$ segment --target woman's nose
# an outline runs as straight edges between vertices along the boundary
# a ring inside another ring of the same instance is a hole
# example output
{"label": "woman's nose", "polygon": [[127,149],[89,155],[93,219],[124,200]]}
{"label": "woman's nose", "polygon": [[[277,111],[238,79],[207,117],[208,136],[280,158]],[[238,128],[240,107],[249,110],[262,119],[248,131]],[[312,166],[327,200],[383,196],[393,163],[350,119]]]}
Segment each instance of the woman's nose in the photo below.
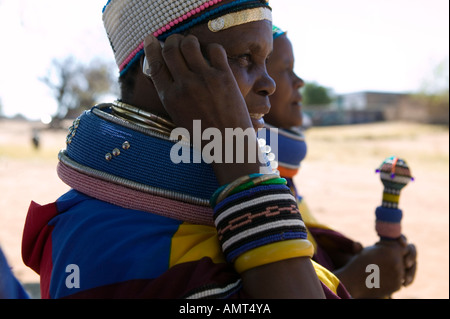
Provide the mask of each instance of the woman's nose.
{"label": "woman's nose", "polygon": [[258,93],[265,96],[269,96],[273,94],[274,93],[276,89],[276,85],[275,81],[271,78],[266,69],[264,71],[260,78],[259,83]]}
{"label": "woman's nose", "polygon": [[294,72],[294,86],[297,90],[298,89],[302,88],[305,84],[305,83],[302,78],[298,77]]}

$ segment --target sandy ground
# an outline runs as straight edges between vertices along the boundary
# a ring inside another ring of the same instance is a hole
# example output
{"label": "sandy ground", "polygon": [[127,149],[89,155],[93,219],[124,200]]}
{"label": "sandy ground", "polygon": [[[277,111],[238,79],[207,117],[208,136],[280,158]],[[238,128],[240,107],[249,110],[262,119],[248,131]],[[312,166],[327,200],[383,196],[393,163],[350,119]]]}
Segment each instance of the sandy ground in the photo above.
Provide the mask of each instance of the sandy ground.
{"label": "sandy ground", "polygon": [[[411,124],[391,123],[325,128],[314,128],[307,131],[309,152],[296,181],[312,212],[321,221],[365,245],[371,245],[377,241],[374,225],[374,210],[381,202],[382,186],[378,176],[374,171],[386,156],[395,155],[403,157],[408,161],[416,181],[410,184],[401,192],[400,207],[404,210],[403,231],[410,241],[416,244],[418,251],[418,269],[415,281],[412,285],[394,294],[394,298],[414,298],[418,299],[449,298],[449,129]],[[31,200],[44,204],[52,202],[69,188],[56,177],[57,151],[64,147],[65,132],[42,132],[41,137],[41,148],[37,151],[31,147],[31,129],[38,124],[0,120],[0,243],[16,276],[24,283],[36,283],[40,278],[23,264],[21,257],[21,237],[27,210]]]}

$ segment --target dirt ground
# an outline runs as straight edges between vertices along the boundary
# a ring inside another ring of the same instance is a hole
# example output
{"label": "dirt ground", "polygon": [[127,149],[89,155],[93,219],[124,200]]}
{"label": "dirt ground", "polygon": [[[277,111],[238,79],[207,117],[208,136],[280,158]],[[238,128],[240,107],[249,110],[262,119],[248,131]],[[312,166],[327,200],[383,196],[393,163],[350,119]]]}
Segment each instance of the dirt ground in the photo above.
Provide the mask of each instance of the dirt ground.
{"label": "dirt ground", "polygon": [[[312,128],[306,132],[308,143],[308,155],[296,180],[298,187],[317,219],[365,245],[371,245],[377,241],[374,225],[375,219],[374,210],[381,203],[382,185],[375,170],[387,156],[396,155],[407,159],[416,181],[409,184],[401,193],[400,206],[405,214],[402,223],[404,233],[418,248],[418,268],[416,278],[412,285],[394,294],[392,298],[449,299],[449,128],[403,123],[384,123],[340,127]],[[31,144],[32,129],[40,124],[0,119],[0,243],[16,276],[24,283],[35,283],[39,281],[38,276],[23,264],[20,251],[23,226],[30,200],[43,204],[51,202],[69,189],[56,176],[57,153],[64,145],[66,132],[42,131],[40,150],[34,150]]]}

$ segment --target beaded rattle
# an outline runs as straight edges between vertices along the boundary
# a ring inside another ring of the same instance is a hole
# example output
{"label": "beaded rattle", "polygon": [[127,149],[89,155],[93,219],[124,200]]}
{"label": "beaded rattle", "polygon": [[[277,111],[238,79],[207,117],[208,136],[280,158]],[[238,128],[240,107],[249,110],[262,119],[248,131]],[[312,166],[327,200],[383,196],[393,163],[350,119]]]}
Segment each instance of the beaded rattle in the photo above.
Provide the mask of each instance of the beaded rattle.
{"label": "beaded rattle", "polygon": [[381,239],[395,240],[401,237],[402,233],[401,227],[402,211],[398,208],[400,192],[410,181],[414,181],[407,163],[403,159],[393,156],[385,159],[376,172],[380,174],[380,179],[384,186],[383,194],[382,205],[377,207],[376,212],[376,229],[377,233]]}

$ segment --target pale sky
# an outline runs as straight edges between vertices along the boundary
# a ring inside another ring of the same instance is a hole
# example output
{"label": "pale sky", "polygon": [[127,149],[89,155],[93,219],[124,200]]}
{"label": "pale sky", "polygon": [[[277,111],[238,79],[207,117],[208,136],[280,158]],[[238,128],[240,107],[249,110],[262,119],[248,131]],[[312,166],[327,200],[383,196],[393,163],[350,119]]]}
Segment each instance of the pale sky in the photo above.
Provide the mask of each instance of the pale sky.
{"label": "pale sky", "polygon": [[[364,91],[414,92],[420,89],[424,81],[430,78],[434,67],[449,56],[449,0],[271,0],[275,24],[289,32],[296,57],[296,73],[308,82],[314,81],[331,88],[337,93],[346,93]],[[3,106],[3,113],[8,116],[20,113],[33,120],[55,113],[56,105],[47,88],[37,78],[44,76],[53,58],[61,59],[71,54],[86,63],[98,56],[113,62],[113,55],[103,28],[101,12],[106,0],[0,0],[0,99]]]}

